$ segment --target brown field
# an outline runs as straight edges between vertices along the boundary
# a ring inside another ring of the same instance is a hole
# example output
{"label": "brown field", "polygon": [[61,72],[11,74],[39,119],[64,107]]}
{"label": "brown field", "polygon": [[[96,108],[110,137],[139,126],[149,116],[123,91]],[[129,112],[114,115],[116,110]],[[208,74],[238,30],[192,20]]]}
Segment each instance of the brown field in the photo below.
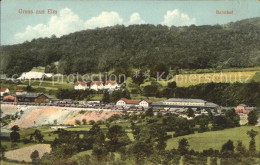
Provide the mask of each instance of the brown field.
{"label": "brown field", "polygon": [[36,145],[25,147],[18,149],[6,152],[5,155],[6,158],[10,160],[16,160],[20,161],[31,162],[31,160],[30,156],[33,151],[37,150],[39,153],[40,158],[42,157],[44,153],[48,152],[48,154],[51,150],[51,148],[49,144],[36,144]]}

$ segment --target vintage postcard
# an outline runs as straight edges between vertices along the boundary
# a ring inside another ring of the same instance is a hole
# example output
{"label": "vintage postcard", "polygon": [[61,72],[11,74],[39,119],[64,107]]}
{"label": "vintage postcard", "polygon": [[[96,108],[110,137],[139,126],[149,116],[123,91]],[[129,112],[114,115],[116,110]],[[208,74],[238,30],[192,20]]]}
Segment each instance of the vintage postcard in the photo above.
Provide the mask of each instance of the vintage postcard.
{"label": "vintage postcard", "polygon": [[260,0],[193,0],[189,1],[177,0],[70,0],[1,0],[0,81],[1,88],[0,107],[1,134],[0,153],[0,165],[23,165],[27,164],[40,165],[238,165],[260,165]]}

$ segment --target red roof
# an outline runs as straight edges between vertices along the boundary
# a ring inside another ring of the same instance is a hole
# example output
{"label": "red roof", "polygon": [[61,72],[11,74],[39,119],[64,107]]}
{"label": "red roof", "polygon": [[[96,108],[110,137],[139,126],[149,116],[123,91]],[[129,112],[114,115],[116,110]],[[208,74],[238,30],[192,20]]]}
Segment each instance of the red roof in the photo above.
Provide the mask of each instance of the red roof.
{"label": "red roof", "polygon": [[98,86],[102,85],[102,82],[100,81],[92,81],[90,85],[93,86],[95,84]]}
{"label": "red roof", "polygon": [[13,96],[9,95],[8,96],[4,96],[3,99],[4,100],[11,100],[16,101],[17,98]]}
{"label": "red roof", "polygon": [[140,101],[138,100],[129,100],[125,98],[121,98],[121,100],[122,100],[127,104],[139,104]]}
{"label": "red roof", "polygon": [[113,85],[117,84],[117,82],[115,81],[106,81],[105,84],[106,85],[110,84]]}
{"label": "red roof", "polygon": [[16,92],[24,92],[24,90],[16,90]]}
{"label": "red roof", "polygon": [[150,104],[152,103],[152,101],[146,98],[144,99],[143,100]]}
{"label": "red roof", "polygon": [[76,86],[80,85],[85,86],[86,84],[87,83],[83,81],[81,82],[78,81],[73,84]]}
{"label": "red roof", "polygon": [[6,88],[1,88],[0,92],[1,91],[2,92],[4,92],[8,89]]}

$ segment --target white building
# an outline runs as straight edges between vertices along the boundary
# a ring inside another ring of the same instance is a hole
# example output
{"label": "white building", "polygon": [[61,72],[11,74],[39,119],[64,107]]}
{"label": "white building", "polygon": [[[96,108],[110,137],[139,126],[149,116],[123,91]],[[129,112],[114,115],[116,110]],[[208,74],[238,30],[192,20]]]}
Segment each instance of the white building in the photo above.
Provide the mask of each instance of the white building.
{"label": "white building", "polygon": [[40,72],[26,72],[22,73],[22,75],[18,78],[16,79],[21,80],[36,79],[42,79],[44,77],[44,73]]}
{"label": "white building", "polygon": [[51,73],[45,73],[44,76],[46,78],[52,78],[53,74]]}
{"label": "white building", "polygon": [[206,101],[199,99],[193,99],[177,98],[172,98],[168,99],[162,102],[166,105],[178,106],[193,107],[204,107],[206,105]]}
{"label": "white building", "polygon": [[86,90],[88,87],[86,83],[87,82],[80,82],[78,81],[74,83],[74,89],[77,90]]}
{"label": "white building", "polygon": [[139,102],[139,106],[146,108],[147,108],[151,105],[152,101],[148,99],[144,99]]}
{"label": "white building", "polygon": [[115,81],[106,81],[104,87],[104,89],[115,89],[120,88],[120,85]]}
{"label": "white building", "polygon": [[120,107],[130,107],[130,106],[134,107],[132,106],[137,107],[141,107],[148,108],[152,102],[152,101],[148,99],[136,100],[131,100],[124,98],[122,98],[118,101],[117,101],[116,105]]}
{"label": "white building", "polygon": [[23,95],[27,94],[27,92],[23,90],[16,90],[16,95]]}
{"label": "white building", "polygon": [[4,94],[10,94],[10,92],[8,88],[1,88],[0,93],[1,96],[4,96]]}
{"label": "white building", "polygon": [[100,90],[104,89],[103,83],[100,81],[92,81],[90,85],[90,89],[97,91]]}

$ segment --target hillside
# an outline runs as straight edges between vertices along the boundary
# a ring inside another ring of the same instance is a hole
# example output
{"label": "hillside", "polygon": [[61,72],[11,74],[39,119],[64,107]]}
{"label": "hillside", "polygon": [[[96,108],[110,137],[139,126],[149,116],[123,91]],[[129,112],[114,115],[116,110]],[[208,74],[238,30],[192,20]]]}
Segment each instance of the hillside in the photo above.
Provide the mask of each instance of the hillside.
{"label": "hillside", "polygon": [[210,25],[198,26],[192,25],[189,27],[170,27],[158,25],[146,25],[116,26],[91,30],[86,30],[74,33],[57,38],[55,37],[34,39],[30,42],[26,42],[17,45],[3,46],[0,49],[1,66],[0,71],[9,75],[31,70],[33,67],[50,65],[52,63],[59,62],[58,68],[58,72],[66,74],[73,73],[86,73],[104,71],[108,71],[117,67],[125,67],[138,68],[146,66],[148,68],[157,63],[162,63],[173,68],[178,67],[183,69],[245,67],[249,67],[260,66],[260,50],[259,45],[260,41],[259,18],[254,18],[231,23],[229,28],[220,25],[208,26]]}

